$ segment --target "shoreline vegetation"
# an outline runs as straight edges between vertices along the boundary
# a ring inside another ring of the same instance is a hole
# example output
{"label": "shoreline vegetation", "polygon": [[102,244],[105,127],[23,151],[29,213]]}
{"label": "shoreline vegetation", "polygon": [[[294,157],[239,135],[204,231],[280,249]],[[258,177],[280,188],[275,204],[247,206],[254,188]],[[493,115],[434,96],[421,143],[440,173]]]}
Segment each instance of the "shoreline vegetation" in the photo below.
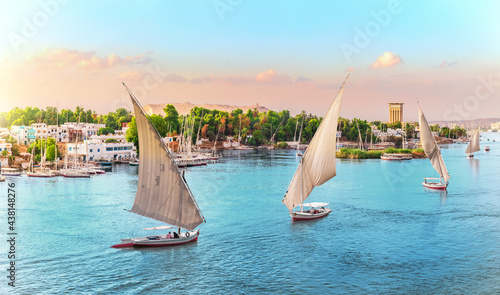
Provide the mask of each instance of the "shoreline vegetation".
{"label": "shoreline vegetation", "polygon": [[421,149],[412,150],[408,149],[403,149],[389,148],[384,150],[366,151],[355,148],[342,148],[336,153],[336,157],[342,159],[380,159],[382,155],[386,153],[389,154],[411,154],[413,158],[426,158],[424,151]]}

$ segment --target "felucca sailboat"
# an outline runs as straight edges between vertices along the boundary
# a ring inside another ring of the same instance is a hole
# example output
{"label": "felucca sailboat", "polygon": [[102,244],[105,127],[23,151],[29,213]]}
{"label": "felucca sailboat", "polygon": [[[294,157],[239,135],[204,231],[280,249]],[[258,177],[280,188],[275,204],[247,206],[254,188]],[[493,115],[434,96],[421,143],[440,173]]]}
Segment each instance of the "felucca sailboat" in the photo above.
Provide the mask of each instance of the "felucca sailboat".
{"label": "felucca sailboat", "polygon": [[[331,208],[325,208],[329,203],[304,203],[311,193],[314,187],[319,186],[332,178],[336,175],[336,165],[335,161],[336,145],[336,136],[339,113],[343,92],[348,76],[347,76],[330,108],[322,121],[310,143],[300,160],[300,163],[282,201],[287,207],[293,220],[304,220],[320,218],[326,216],[331,212]],[[293,211],[295,207],[300,207],[300,210]],[[306,210],[302,207],[309,207],[310,209]]]}
{"label": "felucca sailboat", "polygon": [[478,129],[474,131],[470,140],[469,144],[466,149],[465,153],[467,154],[467,158],[471,158],[474,157],[474,152],[480,151],[480,146],[479,141],[480,143],[479,127]]}
{"label": "felucca sailboat", "polygon": [[[140,162],[138,173],[138,187],[134,203],[131,212],[163,222],[178,228],[178,237],[174,238],[164,235],[151,236],[123,239],[122,242],[111,247],[118,248],[136,246],[169,246],[183,244],[196,241],[199,235],[199,230],[193,230],[205,220],[185,179],[175,162],[169,150],[156,129],[147,117],[145,111],[127,86],[123,84],[128,92],[133,104],[136,119],[140,149],[141,147]],[[162,229],[171,228],[169,225],[147,229]],[[185,233],[181,233],[181,228],[186,229]]]}
{"label": "felucca sailboat", "polygon": [[425,153],[434,168],[439,174],[441,178],[424,178],[423,186],[431,189],[444,190],[447,188],[450,177],[443,159],[441,154],[440,149],[431,131],[427,121],[419,105],[418,104],[419,115],[420,137],[420,142]]}

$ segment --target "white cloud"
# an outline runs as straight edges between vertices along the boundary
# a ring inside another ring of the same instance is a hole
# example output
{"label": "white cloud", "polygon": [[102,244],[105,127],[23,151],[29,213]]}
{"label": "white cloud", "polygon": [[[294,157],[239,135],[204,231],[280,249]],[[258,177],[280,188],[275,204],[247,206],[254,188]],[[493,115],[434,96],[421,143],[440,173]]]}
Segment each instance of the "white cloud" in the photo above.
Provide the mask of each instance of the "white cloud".
{"label": "white cloud", "polygon": [[377,58],[377,59],[371,66],[371,68],[378,69],[376,68],[381,68],[392,67],[397,65],[402,64],[403,61],[399,55],[396,55],[391,52],[388,51],[383,54]]}

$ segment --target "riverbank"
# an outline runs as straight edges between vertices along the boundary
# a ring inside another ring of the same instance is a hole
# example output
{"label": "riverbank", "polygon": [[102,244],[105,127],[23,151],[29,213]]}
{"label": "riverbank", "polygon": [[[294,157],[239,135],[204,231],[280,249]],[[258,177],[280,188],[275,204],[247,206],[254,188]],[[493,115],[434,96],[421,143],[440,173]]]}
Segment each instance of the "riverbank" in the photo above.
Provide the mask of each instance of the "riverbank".
{"label": "riverbank", "polygon": [[384,150],[370,151],[364,151],[359,149],[349,148],[341,148],[336,154],[336,158],[347,159],[380,159],[382,155],[386,153],[395,154],[411,154],[413,158],[426,158],[424,151],[421,149],[412,150],[408,149],[403,149],[389,148]]}

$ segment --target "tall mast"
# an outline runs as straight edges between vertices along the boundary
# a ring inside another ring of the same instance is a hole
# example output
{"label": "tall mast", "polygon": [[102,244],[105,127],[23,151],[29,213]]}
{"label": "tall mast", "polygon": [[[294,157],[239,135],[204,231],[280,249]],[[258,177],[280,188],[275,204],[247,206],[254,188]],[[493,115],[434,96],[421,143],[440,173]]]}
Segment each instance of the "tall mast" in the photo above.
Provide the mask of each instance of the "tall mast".
{"label": "tall mast", "polygon": [[299,154],[299,150],[301,139],[302,130],[303,126],[304,117],[302,114],[302,119],[301,128],[299,134],[299,136],[297,146],[297,154]]}
{"label": "tall mast", "polygon": [[55,157],[54,162],[55,166],[55,170],[57,170],[57,166],[58,162],[57,157],[57,151],[58,133],[59,129],[58,120],[58,103],[57,101],[56,112],[56,129],[55,146]]}
{"label": "tall mast", "polygon": [[238,146],[240,146],[241,136],[241,115],[240,113],[240,118],[238,119],[240,119],[238,138]]}
{"label": "tall mast", "polygon": [[296,140],[296,133],[298,126],[298,122],[300,121],[297,119],[295,132],[294,133],[294,143]]}
{"label": "tall mast", "polygon": [[302,156],[300,161],[301,171],[301,202],[300,209],[301,207],[301,212],[303,212],[303,204],[304,198],[303,193],[304,195],[303,186],[303,158]]}
{"label": "tall mast", "polygon": [[357,130],[358,128],[359,140],[359,148],[361,151],[362,147],[362,139],[359,127],[358,120],[356,120]]}
{"label": "tall mast", "polygon": [[197,134],[196,141],[195,145],[198,146],[199,135],[200,133],[202,123],[203,119],[203,110],[204,112],[203,108],[202,111],[200,119],[199,126]]}

